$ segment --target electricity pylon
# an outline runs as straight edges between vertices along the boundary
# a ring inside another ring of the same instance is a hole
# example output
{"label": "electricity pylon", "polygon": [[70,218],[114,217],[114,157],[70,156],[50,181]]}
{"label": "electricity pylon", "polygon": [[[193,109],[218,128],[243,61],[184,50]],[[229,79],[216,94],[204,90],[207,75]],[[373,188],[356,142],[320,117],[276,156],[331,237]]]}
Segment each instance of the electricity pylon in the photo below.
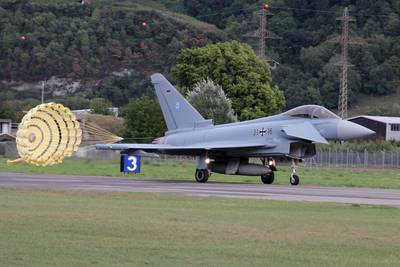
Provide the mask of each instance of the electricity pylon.
{"label": "electricity pylon", "polygon": [[341,45],[341,62],[338,64],[341,66],[340,81],[340,87],[338,105],[338,113],[341,118],[347,118],[348,114],[348,69],[351,65],[349,64],[348,57],[349,33],[349,22],[356,20],[349,16],[348,8],[346,7],[344,10],[343,15],[336,19],[341,21],[342,27],[342,31],[341,36],[339,42]]}
{"label": "electricity pylon", "polygon": [[267,28],[267,18],[270,13],[269,12],[269,5],[266,3],[264,3],[261,8],[261,9],[258,13],[259,17],[260,15],[260,20],[258,28],[255,32],[243,35],[245,36],[243,37],[257,38],[258,40],[258,55],[259,57],[270,65],[271,69],[276,69],[279,64],[278,62],[267,56],[266,51],[266,39],[280,39],[282,38],[276,36],[275,34],[268,31]]}

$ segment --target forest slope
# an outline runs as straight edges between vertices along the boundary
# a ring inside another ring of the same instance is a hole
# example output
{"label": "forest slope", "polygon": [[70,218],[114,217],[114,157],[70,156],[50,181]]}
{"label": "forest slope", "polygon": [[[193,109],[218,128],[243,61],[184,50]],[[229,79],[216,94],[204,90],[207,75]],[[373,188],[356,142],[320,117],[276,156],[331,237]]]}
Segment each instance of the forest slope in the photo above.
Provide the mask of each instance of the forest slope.
{"label": "forest slope", "polygon": [[181,14],[174,13],[162,8],[154,8],[155,2],[134,1],[128,7],[122,2],[114,5],[112,1],[102,1],[89,5],[83,5],[78,1],[43,1],[8,0],[0,2],[0,79],[4,82],[3,91],[13,85],[12,81],[35,82],[48,79],[55,76],[82,82],[94,80],[89,87],[78,86],[69,92],[78,93],[91,89],[87,97],[102,97],[110,99],[117,106],[126,104],[128,99],[142,94],[148,86],[148,77],[151,73],[158,72],[168,73],[181,49],[189,47],[200,47],[208,43],[221,40],[223,34],[216,27]]}

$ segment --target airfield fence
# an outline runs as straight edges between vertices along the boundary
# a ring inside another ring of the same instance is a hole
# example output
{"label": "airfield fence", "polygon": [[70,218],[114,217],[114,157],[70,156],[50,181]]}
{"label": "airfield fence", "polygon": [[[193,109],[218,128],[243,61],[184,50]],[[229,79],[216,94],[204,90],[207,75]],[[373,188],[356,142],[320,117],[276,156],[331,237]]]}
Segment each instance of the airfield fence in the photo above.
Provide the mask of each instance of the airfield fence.
{"label": "airfield fence", "polygon": [[372,168],[383,169],[387,168],[394,169],[400,169],[400,150],[386,151],[367,151],[369,150],[357,151],[348,149],[344,150],[332,149],[317,151],[317,153],[314,157],[304,160],[302,164],[305,167],[344,168]]}
{"label": "airfield fence", "polygon": [[[369,151],[367,150],[359,151],[347,149],[345,150],[329,149],[327,150],[323,150],[317,151],[317,154],[313,158],[304,159],[300,166],[307,168],[339,168],[344,169],[348,168],[361,169],[369,169],[373,168],[378,169],[400,169],[400,150],[388,151]],[[162,155],[159,160],[161,164],[170,160],[180,163],[196,163],[196,157],[180,156],[168,156]]]}
{"label": "airfield fence", "polygon": [[[369,151],[367,150],[359,151],[348,149],[324,149],[322,150],[318,150],[316,155],[312,158],[306,159],[301,163],[301,167],[312,168],[356,168],[369,169],[373,168],[380,169],[400,169],[400,150],[386,151]],[[116,151],[100,151],[92,149],[80,149],[75,157],[96,159],[115,160],[119,158],[119,153]],[[148,159],[151,161],[156,162],[159,164],[169,164],[170,162],[179,163],[187,163],[196,164],[196,157],[184,156],[170,156],[162,155],[157,159]],[[8,157],[17,157],[17,152],[15,142],[4,142],[0,144],[0,155]]]}

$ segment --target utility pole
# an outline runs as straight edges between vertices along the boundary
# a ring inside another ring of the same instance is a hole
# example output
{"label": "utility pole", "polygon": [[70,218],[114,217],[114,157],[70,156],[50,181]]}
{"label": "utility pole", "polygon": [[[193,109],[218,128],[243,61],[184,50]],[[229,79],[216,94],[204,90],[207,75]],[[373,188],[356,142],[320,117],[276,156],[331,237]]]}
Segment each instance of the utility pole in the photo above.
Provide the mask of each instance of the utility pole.
{"label": "utility pole", "polygon": [[41,101],[42,105],[44,102],[44,95],[45,85],[45,81],[42,81],[42,88]]}
{"label": "utility pole", "polygon": [[341,45],[341,61],[339,65],[341,66],[340,81],[340,86],[338,106],[338,113],[341,118],[347,118],[348,114],[348,69],[351,65],[349,64],[348,57],[349,32],[349,22],[356,20],[349,16],[348,8],[346,7],[344,10],[343,15],[336,19],[341,21],[342,29],[341,36],[339,42]]}

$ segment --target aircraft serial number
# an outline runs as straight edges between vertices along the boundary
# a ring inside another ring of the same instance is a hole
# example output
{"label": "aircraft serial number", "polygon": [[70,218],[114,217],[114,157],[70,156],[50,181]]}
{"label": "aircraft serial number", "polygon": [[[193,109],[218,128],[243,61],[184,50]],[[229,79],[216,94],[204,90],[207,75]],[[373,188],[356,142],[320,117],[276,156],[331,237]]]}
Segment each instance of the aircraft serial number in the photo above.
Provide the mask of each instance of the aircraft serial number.
{"label": "aircraft serial number", "polygon": [[254,129],[254,131],[253,135],[255,136],[259,136],[272,135],[272,128],[263,128],[265,127],[262,128]]}

